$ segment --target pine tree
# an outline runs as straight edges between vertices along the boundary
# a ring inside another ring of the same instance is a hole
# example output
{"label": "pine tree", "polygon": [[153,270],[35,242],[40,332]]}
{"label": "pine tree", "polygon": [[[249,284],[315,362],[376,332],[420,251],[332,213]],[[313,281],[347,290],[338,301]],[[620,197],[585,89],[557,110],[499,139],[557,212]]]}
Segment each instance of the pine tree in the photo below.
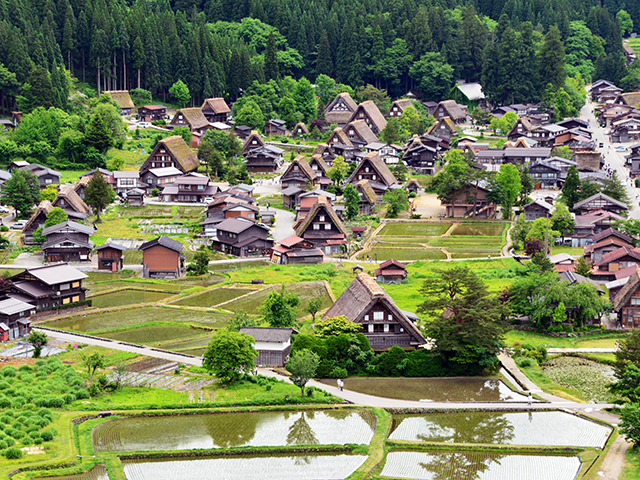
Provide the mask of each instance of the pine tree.
{"label": "pine tree", "polygon": [[85,202],[95,210],[97,217],[96,222],[101,223],[100,214],[103,209],[115,200],[115,193],[109,183],[105,179],[99,170],[96,170],[91,179],[87,184],[85,191]]}
{"label": "pine tree", "polygon": [[360,198],[358,193],[355,187],[349,182],[344,188],[343,193],[345,201],[346,208],[345,213],[348,220],[351,220],[356,217],[359,213],[359,204]]}
{"label": "pine tree", "polygon": [[85,138],[88,145],[95,148],[99,152],[104,154],[111,146],[113,141],[109,130],[101,115],[93,115],[90,120],[86,128]]}
{"label": "pine tree", "polygon": [[581,184],[578,171],[575,166],[571,166],[568,171],[566,179],[564,184],[562,188],[562,196],[565,203],[570,210],[572,210],[575,203],[579,201],[580,192],[579,191]]}
{"label": "pine tree", "polygon": [[268,37],[264,56],[265,60],[264,62],[265,68],[265,76],[267,80],[277,80],[279,77],[279,71],[277,57],[277,52],[274,34],[271,32]]}
{"label": "pine tree", "polygon": [[556,26],[552,26],[544,39],[544,41],[539,53],[540,78],[544,79],[545,85],[550,83],[555,91],[563,86],[566,77],[565,62],[565,54],[564,45],[561,39],[559,30]]}
{"label": "pine tree", "polygon": [[38,65],[32,70],[27,79],[28,89],[24,85],[22,90],[23,100],[19,103],[24,112],[29,112],[38,107],[50,108],[56,104],[56,93],[54,90],[49,72],[42,66]]}
{"label": "pine tree", "polygon": [[326,31],[324,31],[322,35],[318,51],[316,62],[316,66],[315,75],[316,77],[321,74],[325,74],[329,76],[333,76],[333,62],[331,56],[331,51]]}

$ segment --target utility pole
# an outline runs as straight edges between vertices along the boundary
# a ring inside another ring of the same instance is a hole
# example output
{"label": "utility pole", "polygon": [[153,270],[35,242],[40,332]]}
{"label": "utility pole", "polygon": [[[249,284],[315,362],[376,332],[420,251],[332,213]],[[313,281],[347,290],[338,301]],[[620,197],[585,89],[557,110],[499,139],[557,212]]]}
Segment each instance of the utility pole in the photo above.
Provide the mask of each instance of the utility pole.
{"label": "utility pole", "polygon": [[546,257],[549,253],[548,243],[549,227],[549,214],[547,211],[547,217],[546,215],[547,222],[546,226],[545,239],[544,245],[545,255]]}

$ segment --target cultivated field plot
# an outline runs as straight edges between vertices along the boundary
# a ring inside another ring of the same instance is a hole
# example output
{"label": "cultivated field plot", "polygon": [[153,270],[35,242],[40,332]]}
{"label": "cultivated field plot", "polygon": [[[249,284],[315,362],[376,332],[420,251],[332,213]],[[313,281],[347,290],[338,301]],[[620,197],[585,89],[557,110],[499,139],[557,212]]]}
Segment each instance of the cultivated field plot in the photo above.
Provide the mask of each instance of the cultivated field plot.
{"label": "cultivated field plot", "polygon": [[34,480],[109,480],[108,474],[104,465],[100,464],[88,471],[81,474],[69,475],[64,476],[46,477],[34,477]]}
{"label": "cultivated field plot", "polygon": [[127,480],[173,480],[180,478],[195,480],[207,480],[212,478],[212,472],[215,472],[215,478],[230,480],[335,480],[347,478],[362,465],[367,457],[363,455],[324,455],[304,454],[300,455],[241,456],[231,457],[201,458],[185,460],[127,460],[122,462]]}
{"label": "cultivated field plot", "polygon": [[594,361],[581,358],[565,356],[561,356],[546,361],[541,367],[542,372],[554,382],[566,388],[574,389],[580,391],[580,397],[589,402],[594,402],[601,401],[609,403],[615,402],[618,398],[609,392],[607,386],[614,380],[613,375],[613,369],[611,366]]}
{"label": "cultivated field plot", "polygon": [[[147,324],[143,326],[114,331],[98,332],[93,332],[98,336],[124,342],[147,345],[154,345],[159,342],[163,342],[185,338],[189,338],[201,336],[204,331],[200,329],[192,329],[188,324],[174,323],[167,324]],[[212,332],[209,332],[207,336],[211,341]]]}
{"label": "cultivated field plot", "polygon": [[157,302],[174,294],[169,293],[135,290],[125,290],[117,292],[111,293],[91,297],[93,307],[100,308],[112,307],[140,303],[152,303]]}
{"label": "cultivated field plot", "polygon": [[191,217],[193,218],[198,217],[202,217],[203,212],[205,207],[187,206],[177,207],[177,215],[180,217]]}
{"label": "cultivated field plot", "polygon": [[221,303],[229,301],[246,294],[255,292],[259,289],[239,288],[216,288],[216,289],[200,294],[191,296],[172,303],[174,305],[205,307],[212,307]]}
{"label": "cultivated field plot", "polygon": [[[400,400],[442,402],[521,402],[526,401],[526,397],[511,390],[505,383],[498,379],[466,377],[436,378],[365,378],[351,377],[345,380],[345,385],[349,390],[370,395],[392,398]],[[335,385],[335,379],[323,379],[322,382],[331,385]]]}
{"label": "cultivated field plot", "polygon": [[134,207],[123,207],[118,207],[117,216],[122,217],[152,216],[172,216],[173,212],[171,211],[173,210],[171,206],[156,206]]}
{"label": "cultivated field plot", "polygon": [[146,307],[142,308],[135,308],[62,319],[45,323],[48,327],[87,333],[91,332],[143,324],[156,321],[181,322],[216,328],[223,328],[232,317],[230,313],[204,311],[175,308]]}
{"label": "cultivated field plot", "polygon": [[400,261],[423,260],[434,260],[445,259],[446,255],[439,249],[413,248],[389,248],[374,246],[374,248],[358,257],[362,259],[369,256],[378,260],[387,260],[392,258]]}
{"label": "cultivated field plot", "polygon": [[206,346],[210,343],[212,336],[212,332],[203,331],[197,336],[184,338],[182,339],[173,339],[165,341],[155,342],[154,347],[166,350],[187,353],[198,356],[205,352]]}
{"label": "cultivated field plot", "polygon": [[386,224],[378,234],[380,236],[438,236],[442,235],[451,227],[451,223],[437,223],[415,222],[391,222]]}
{"label": "cultivated field plot", "polygon": [[463,223],[456,227],[451,234],[453,236],[501,236],[507,226],[507,223]]}
{"label": "cultivated field plot", "polygon": [[612,429],[577,416],[557,411],[543,412],[513,412],[507,413],[489,412],[439,413],[419,415],[393,415],[393,430],[389,439],[421,442],[450,443],[548,446],[604,447]]}
{"label": "cultivated field plot", "polygon": [[376,243],[393,244],[428,244],[433,237],[409,236],[378,236],[376,239]]}
{"label": "cultivated field plot", "polygon": [[[322,308],[328,308],[332,303],[327,291],[324,283],[319,281],[305,282],[285,285],[287,292],[297,294],[301,300],[297,310],[299,318],[308,314],[304,310],[311,300],[318,298],[322,300]],[[257,313],[261,304],[268,296],[272,289],[281,290],[281,285],[275,285],[274,287],[263,289],[254,294],[238,299],[226,304],[222,308],[233,312],[240,311],[252,314]]]}
{"label": "cultivated field plot", "polygon": [[138,288],[150,291],[170,291],[179,292],[191,287],[190,285],[183,285],[172,283],[156,283],[140,281],[118,281],[103,281],[99,283],[95,283],[87,284],[86,287],[90,295],[102,292],[126,288]]}
{"label": "cultivated field plot", "polygon": [[518,455],[478,452],[432,453],[397,451],[392,451],[387,456],[387,460],[380,475],[397,478],[407,478],[421,480],[439,480],[443,479],[458,480],[573,480],[578,473],[581,466],[580,460],[576,457],[555,456],[547,455]]}
{"label": "cultivated field plot", "polygon": [[82,272],[87,274],[89,278],[84,280],[83,287],[90,283],[119,280],[130,278],[135,274],[131,273],[122,273],[100,272]]}
{"label": "cultivated field plot", "polygon": [[[342,409],[329,411],[251,412],[199,415],[182,415],[126,418],[103,423],[93,430],[92,437],[95,450],[100,452],[125,451],[176,450],[222,448],[249,446],[319,445],[328,444],[369,444],[375,430],[376,416],[369,410]],[[164,434],[171,431],[171,435]]]}

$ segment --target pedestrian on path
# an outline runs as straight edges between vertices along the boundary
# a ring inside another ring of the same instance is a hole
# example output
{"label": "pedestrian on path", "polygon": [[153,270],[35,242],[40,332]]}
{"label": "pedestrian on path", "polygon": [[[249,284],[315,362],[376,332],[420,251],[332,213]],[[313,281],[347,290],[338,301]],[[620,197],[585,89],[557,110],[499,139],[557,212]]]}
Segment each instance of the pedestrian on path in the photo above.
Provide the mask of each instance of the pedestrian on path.
{"label": "pedestrian on path", "polygon": [[344,383],[341,379],[337,379],[337,384],[341,392],[342,390],[343,392],[343,387]]}
{"label": "pedestrian on path", "polygon": [[528,405],[531,406],[532,404],[532,396],[531,392],[529,392],[528,397]]}

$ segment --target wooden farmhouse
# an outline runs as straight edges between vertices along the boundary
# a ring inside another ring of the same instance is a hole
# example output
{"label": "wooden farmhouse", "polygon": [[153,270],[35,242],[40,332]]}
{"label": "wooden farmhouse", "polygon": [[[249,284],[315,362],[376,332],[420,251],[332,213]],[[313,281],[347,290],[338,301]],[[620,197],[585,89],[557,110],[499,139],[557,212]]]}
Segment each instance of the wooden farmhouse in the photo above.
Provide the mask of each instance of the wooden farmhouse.
{"label": "wooden farmhouse", "polygon": [[408,349],[419,347],[427,342],[418,328],[394,302],[384,289],[371,277],[365,273],[358,273],[355,279],[323,316],[323,319],[345,315],[348,321],[361,324],[363,333],[369,341],[372,348],[377,351],[383,351],[395,346]]}
{"label": "wooden farmhouse", "polygon": [[320,196],[314,204],[310,211],[304,217],[299,219],[294,225],[295,234],[322,250],[327,255],[333,255],[342,253],[343,246],[347,244],[346,239],[348,234],[346,229],[325,196]]}
{"label": "wooden farmhouse", "polygon": [[293,128],[292,135],[295,137],[301,137],[309,134],[309,131],[307,127],[303,122],[300,122],[296,124],[297,125]]}
{"label": "wooden farmhouse", "polygon": [[489,191],[487,181],[481,180],[478,185],[472,184],[468,185],[468,188],[456,193],[453,203],[442,199],[440,204],[446,208],[446,216],[450,217],[467,218],[473,217],[478,218],[491,218],[495,216],[497,205],[488,198]]}
{"label": "wooden farmhouse", "polygon": [[427,133],[427,134],[432,136],[436,136],[449,142],[458,134],[456,125],[451,118],[447,117],[442,118],[437,120],[432,126]]}
{"label": "wooden farmhouse", "polygon": [[592,83],[590,92],[593,100],[596,100],[600,95],[603,90],[609,87],[615,87],[614,83],[604,79],[600,79]]}
{"label": "wooden farmhouse", "polygon": [[327,143],[334,158],[337,156],[342,156],[347,162],[352,161],[356,154],[357,150],[342,128],[338,127],[331,133]]}
{"label": "wooden farmhouse", "polygon": [[299,154],[291,163],[285,172],[281,175],[281,184],[283,189],[290,187],[296,187],[307,190],[307,186],[314,186],[317,180],[317,174],[311,167],[305,157]]}
{"label": "wooden farmhouse", "polygon": [[161,193],[161,198],[166,202],[189,203],[202,203],[205,197],[209,197],[218,192],[218,187],[212,184],[210,177],[193,172],[187,174],[178,176],[173,183],[165,185]]}
{"label": "wooden farmhouse", "polygon": [[323,252],[312,243],[299,237],[292,235],[278,242],[278,245],[274,246],[272,250],[271,261],[277,264],[287,265],[288,264],[318,264],[323,263],[324,257]]}
{"label": "wooden farmhouse", "polygon": [[[145,184],[140,181],[140,171],[115,171],[113,175],[115,183],[115,190],[118,195],[123,196],[131,189],[140,188],[145,188]],[[146,181],[149,182],[150,175],[145,174]]]}
{"label": "wooden farmhouse", "polygon": [[620,270],[640,264],[640,250],[630,247],[623,246],[603,255],[601,260],[593,265],[592,276],[594,280],[608,281],[615,280],[615,273]]}
{"label": "wooden farmhouse", "polygon": [[42,200],[35,211],[25,225],[22,232],[25,245],[32,245],[36,244],[33,235],[38,228],[43,228],[46,221],[46,217],[53,207],[53,206],[49,200]]}
{"label": "wooden farmhouse", "polygon": [[572,234],[565,236],[565,244],[570,239],[572,247],[584,247],[589,240],[595,235],[612,227],[618,221],[624,221],[624,217],[615,213],[604,210],[597,210],[585,215],[577,215],[575,218],[575,226]]}
{"label": "wooden farmhouse", "polygon": [[265,367],[283,367],[288,358],[291,346],[291,334],[298,332],[291,328],[255,327],[243,327],[238,331],[254,338],[255,342],[254,347],[259,355],[255,360],[256,366]]}
{"label": "wooden farmhouse", "polygon": [[70,220],[51,226],[44,228],[41,234],[47,238],[42,247],[44,255],[44,261],[49,263],[62,261],[66,262],[73,261],[90,261],[94,244],[89,239],[90,235],[94,234],[94,230],[92,227],[80,224]]}
{"label": "wooden farmhouse", "polygon": [[330,168],[320,154],[316,154],[314,153],[308,161],[311,169],[315,172],[317,181],[321,187],[325,187],[329,185],[332,181],[327,177],[327,172]]}
{"label": "wooden farmhouse", "polygon": [[297,204],[297,199],[300,194],[304,192],[303,189],[296,186],[291,186],[282,190],[283,200],[283,205],[285,209],[289,209],[294,210]]}
{"label": "wooden farmhouse", "polygon": [[530,173],[534,179],[534,184],[536,189],[553,189],[561,186],[561,179],[562,169],[559,167],[544,160],[539,160],[530,164],[528,168]]}
{"label": "wooden farmhouse", "polygon": [[398,284],[406,280],[407,276],[406,266],[402,263],[392,259],[390,259],[380,264],[374,273],[377,279],[378,283],[387,284]]}
{"label": "wooden farmhouse", "polygon": [[364,120],[365,122],[377,137],[384,128],[387,122],[377,106],[371,99],[358,105],[352,116],[347,123],[350,123],[359,120]]}
{"label": "wooden farmhouse", "polygon": [[291,132],[286,128],[286,122],[282,120],[276,119],[270,119],[265,123],[264,130],[265,135],[269,135],[290,136]]}
{"label": "wooden farmhouse", "polygon": [[514,142],[519,138],[528,136],[528,132],[532,130],[535,126],[528,117],[519,117],[516,122],[507,135],[507,140]]}
{"label": "wooden farmhouse", "polygon": [[58,193],[51,206],[62,208],[70,218],[78,220],[78,219],[83,220],[87,218],[90,212],[90,208],[78,195],[75,190],[74,185],[70,184],[64,184],[59,187]]}
{"label": "wooden farmhouse", "polygon": [[378,196],[367,179],[361,179],[354,185],[359,195],[359,211],[360,215],[373,215],[375,212],[375,207],[378,201]]}
{"label": "wooden farmhouse", "polygon": [[131,98],[128,90],[115,90],[113,91],[104,91],[104,93],[108,93],[111,97],[113,101],[117,103],[120,109],[120,114],[124,116],[131,115],[132,110],[135,106]]}
{"label": "wooden farmhouse", "polygon": [[404,162],[415,172],[420,174],[433,175],[436,173],[435,168],[435,162],[437,158],[441,139],[430,135],[419,136],[415,135],[410,141],[404,153],[403,158]]}
{"label": "wooden farmhouse", "polygon": [[30,268],[11,277],[11,285],[8,296],[21,300],[33,305],[38,312],[54,310],[63,305],[84,301],[86,297],[86,291],[81,282],[88,277],[86,274],[70,266],[66,263],[59,264]]}
{"label": "wooden farmhouse", "polygon": [[582,172],[583,171],[589,171],[598,172],[604,164],[603,156],[599,152],[575,152],[572,158],[577,164],[577,169]]}
{"label": "wooden farmhouse", "polygon": [[266,144],[257,130],[253,130],[249,135],[244,141],[242,146],[243,154],[247,154],[251,150],[260,147],[266,146]]}
{"label": "wooden farmhouse", "polygon": [[20,167],[20,170],[27,171],[31,171],[35,175],[38,180],[40,188],[43,189],[50,185],[59,185],[62,174],[61,173],[39,164],[23,162],[27,164]]}
{"label": "wooden farmhouse", "polygon": [[4,342],[10,340],[26,336],[30,333],[30,327],[31,321],[29,317],[37,312],[34,305],[13,297],[5,296],[0,301],[0,341]]}
{"label": "wooden farmhouse", "polygon": [[98,255],[98,270],[105,270],[115,272],[123,269],[124,261],[124,252],[127,248],[119,244],[109,242],[95,248]]}
{"label": "wooden farmhouse", "polygon": [[162,105],[149,105],[139,107],[137,113],[139,120],[147,122],[151,122],[165,119],[167,112],[166,107]]}
{"label": "wooden farmhouse", "polygon": [[184,274],[185,270],[184,264],[185,256],[181,254],[185,246],[180,242],[172,239],[166,236],[162,236],[142,244],[139,248],[143,253],[143,278],[179,278]]}
{"label": "wooden farmhouse", "polygon": [[140,168],[140,179],[144,185],[147,183],[147,173],[150,169],[173,167],[179,170],[184,174],[198,170],[199,164],[196,154],[191,150],[182,137],[178,135],[174,135],[160,140],[156,146]]}
{"label": "wooden farmhouse", "polygon": [[192,132],[191,147],[197,148],[207,130],[212,128],[210,123],[205,116],[200,108],[196,107],[184,108],[177,111],[170,122],[169,127],[187,127]]}
{"label": "wooden farmhouse", "polygon": [[212,238],[211,246],[214,250],[241,257],[256,255],[270,255],[273,244],[273,240],[268,238],[270,230],[266,225],[259,223],[241,216],[227,219],[217,225],[216,230],[216,234]]}
{"label": "wooden farmhouse", "polygon": [[551,216],[554,210],[554,206],[548,203],[542,199],[537,199],[532,202],[528,204],[523,207],[526,222],[527,221],[534,221],[539,218],[546,218],[547,216]]}
{"label": "wooden farmhouse", "polygon": [[378,140],[377,136],[367,124],[364,120],[356,120],[346,125],[343,130],[354,146],[358,149],[364,148],[365,146]]}
{"label": "wooden farmhouse", "polygon": [[619,104],[633,106],[635,109],[640,103],[640,92],[636,91],[637,92],[622,93],[615,98],[614,103]]}
{"label": "wooden farmhouse", "polygon": [[412,106],[412,100],[408,99],[401,99],[393,102],[390,107],[388,117],[393,118],[400,118],[405,109],[409,106]]}
{"label": "wooden farmhouse", "polygon": [[152,168],[146,171],[143,175],[144,181],[145,182],[140,184],[145,186],[147,193],[151,194],[154,189],[162,190],[164,186],[175,183],[176,179],[182,175],[182,171],[175,167],[165,167],[163,168]]}
{"label": "wooden farmhouse", "polygon": [[321,157],[328,167],[331,167],[333,160],[336,156],[336,155],[332,149],[328,144],[318,144],[312,155],[312,156],[317,156]]}
{"label": "wooden farmhouse", "polygon": [[202,112],[209,123],[219,122],[223,123],[227,121],[231,110],[223,98],[218,97],[214,98],[205,99],[201,107]]}
{"label": "wooden farmhouse", "polygon": [[259,208],[255,205],[240,199],[231,197],[217,199],[208,206],[206,219],[201,224],[203,227],[203,236],[208,237],[217,236],[217,225],[230,218],[242,217],[256,222],[259,212]]}
{"label": "wooden farmhouse", "polygon": [[336,97],[327,107],[324,112],[326,123],[329,125],[336,125],[339,127],[346,125],[350,120],[357,107],[356,103],[348,93],[339,93]]}
{"label": "wooden farmhouse", "polygon": [[622,287],[613,300],[613,305],[618,317],[618,322],[621,327],[628,329],[640,328],[640,272],[636,265],[636,271],[629,278],[626,284]]}
{"label": "wooden farmhouse", "polygon": [[[612,235],[596,242],[596,243],[585,245],[584,250],[584,257],[587,263],[594,265],[601,262],[604,256],[622,247],[626,247],[633,248],[632,244],[621,238]],[[612,228],[607,230],[613,230]]]}
{"label": "wooden farmhouse", "polygon": [[352,174],[346,182],[354,184],[364,179],[368,180],[371,186],[378,196],[382,196],[387,189],[398,183],[395,177],[377,153],[373,152],[365,155]]}
{"label": "wooden farmhouse", "polygon": [[619,214],[629,209],[625,203],[624,203],[614,199],[600,192],[574,205],[574,210],[581,215],[584,215],[597,210],[603,210]]}
{"label": "wooden farmhouse", "polygon": [[445,117],[449,117],[453,122],[457,124],[462,123],[466,120],[466,114],[454,100],[446,100],[440,102],[436,108],[434,114],[435,119],[438,120]]}
{"label": "wooden farmhouse", "polygon": [[246,168],[249,173],[268,173],[275,172],[282,165],[284,150],[278,147],[271,145],[258,146],[260,147],[250,149],[249,151],[244,153],[244,156]]}
{"label": "wooden farmhouse", "polygon": [[417,195],[420,189],[422,188],[420,184],[417,179],[413,178],[407,183],[406,187],[407,191],[409,194],[414,193]]}
{"label": "wooden farmhouse", "polygon": [[365,145],[365,149],[366,153],[377,152],[386,165],[397,165],[400,161],[400,154],[404,149],[400,146],[379,141],[375,141]]}

